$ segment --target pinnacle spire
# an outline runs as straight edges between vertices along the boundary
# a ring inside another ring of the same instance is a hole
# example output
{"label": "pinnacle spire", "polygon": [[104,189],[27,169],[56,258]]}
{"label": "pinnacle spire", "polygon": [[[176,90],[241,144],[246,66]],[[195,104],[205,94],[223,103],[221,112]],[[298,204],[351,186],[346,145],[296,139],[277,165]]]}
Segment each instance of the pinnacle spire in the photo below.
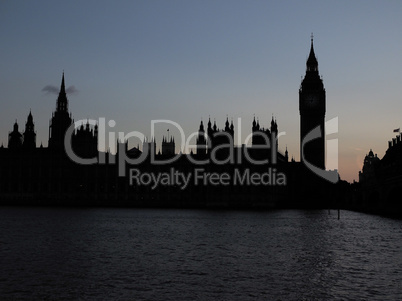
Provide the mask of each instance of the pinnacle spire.
{"label": "pinnacle spire", "polygon": [[27,118],[27,123],[25,124],[29,125],[33,125],[33,117],[31,111],[31,109]]}
{"label": "pinnacle spire", "polygon": [[61,84],[60,93],[65,93],[63,94],[67,93],[65,91],[65,86],[64,73],[64,69],[62,75],[62,80]]}
{"label": "pinnacle spire", "polygon": [[18,123],[16,118],[14,125],[13,129],[14,127],[14,131],[16,131],[17,133],[18,129]]}
{"label": "pinnacle spire", "polygon": [[57,111],[61,111],[68,112],[68,102],[66,94],[65,85],[64,72],[63,70],[62,79],[59,95],[57,101],[56,109]]}
{"label": "pinnacle spire", "polygon": [[309,56],[306,63],[307,71],[318,71],[318,62],[315,55],[314,51],[313,40],[313,34],[311,34],[311,46]]}

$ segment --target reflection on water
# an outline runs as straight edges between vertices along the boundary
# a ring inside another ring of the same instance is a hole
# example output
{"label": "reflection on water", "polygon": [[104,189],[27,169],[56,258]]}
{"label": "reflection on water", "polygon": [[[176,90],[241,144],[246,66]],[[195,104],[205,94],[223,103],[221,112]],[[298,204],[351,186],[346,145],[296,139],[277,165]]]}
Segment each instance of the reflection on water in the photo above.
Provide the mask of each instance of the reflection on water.
{"label": "reflection on water", "polygon": [[402,300],[401,276],[402,272],[402,221],[352,212],[343,212],[339,221],[335,212],[329,216],[327,211],[283,211],[259,212],[121,209],[0,208],[0,299],[34,299],[57,300],[68,299],[97,300],[101,299],[142,300],[383,300]]}

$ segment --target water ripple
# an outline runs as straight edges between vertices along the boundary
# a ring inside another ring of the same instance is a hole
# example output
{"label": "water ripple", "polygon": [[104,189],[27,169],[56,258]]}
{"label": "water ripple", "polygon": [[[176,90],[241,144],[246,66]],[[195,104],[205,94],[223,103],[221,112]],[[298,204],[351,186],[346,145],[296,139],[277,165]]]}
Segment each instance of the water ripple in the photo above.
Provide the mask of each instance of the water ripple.
{"label": "water ripple", "polygon": [[402,300],[402,290],[400,278],[402,271],[402,221],[352,212],[342,212],[341,220],[325,211],[282,211],[260,212],[165,210],[99,209],[0,208],[0,299],[37,300],[95,300],[104,299],[127,300],[347,300]]}

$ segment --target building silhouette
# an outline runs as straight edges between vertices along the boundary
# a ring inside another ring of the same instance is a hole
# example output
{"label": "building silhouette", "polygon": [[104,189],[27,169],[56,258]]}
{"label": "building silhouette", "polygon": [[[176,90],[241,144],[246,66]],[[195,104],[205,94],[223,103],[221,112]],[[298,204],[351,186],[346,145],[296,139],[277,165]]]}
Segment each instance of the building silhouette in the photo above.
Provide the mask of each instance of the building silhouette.
{"label": "building silhouette", "polygon": [[[143,152],[149,154],[156,154],[156,149],[157,151],[156,145],[156,141],[154,137],[153,137],[150,142],[147,137],[144,137],[144,140],[142,146]],[[128,141],[125,143],[128,145]],[[126,146],[127,149],[129,147],[127,146]]]}
{"label": "building silhouette", "polygon": [[34,150],[32,149],[36,148],[36,133],[34,127],[33,117],[31,112],[30,110],[29,116],[28,114],[27,121],[25,126],[25,130],[23,134],[23,143],[22,145],[24,149],[29,150]]}
{"label": "building silhouette", "polygon": [[[216,157],[227,157],[229,149],[234,147],[234,129],[233,120],[230,125],[227,117],[223,131],[219,129],[216,124],[215,120],[213,127],[211,121],[209,118],[207,130],[208,138],[208,153],[212,154],[213,151],[216,150]],[[219,145],[228,145],[228,148],[220,148]]]}
{"label": "building silhouette", "polygon": [[300,156],[302,163],[304,159],[316,166],[322,169],[325,169],[325,126],[326,98],[324,86],[318,70],[318,62],[314,53],[313,38],[311,38],[311,47],[309,56],[306,63],[306,73],[300,87],[299,94],[300,127],[300,145],[303,146],[303,141],[311,131],[318,127],[321,133],[321,137],[317,138],[300,148]]}
{"label": "building silhouette", "polygon": [[[344,197],[337,185],[330,183],[307,168],[306,162],[320,169],[325,169],[325,133],[324,126],[326,107],[325,91],[311,39],[311,48],[306,64],[306,72],[299,89],[299,94],[301,162],[290,161],[287,147],[283,154],[279,149],[284,149],[278,138],[278,122],[273,115],[269,126],[261,126],[259,118],[254,118],[249,127],[252,134],[251,145],[235,145],[234,139],[236,130],[232,120],[227,117],[222,130],[218,128],[216,120],[212,123],[209,117],[206,127],[200,122],[196,139],[196,149],[188,154],[176,153],[175,138],[171,135],[163,136],[158,146],[155,137],[144,138],[141,151],[140,146],[129,148],[128,141],[117,141],[116,153],[98,151],[98,125],[86,121],[75,123],[70,112],[63,74],[55,109],[49,123],[49,147],[36,147],[36,135],[33,115],[30,110],[25,126],[25,131],[20,133],[17,120],[9,134],[8,147],[0,147],[0,203],[6,204],[73,205],[157,207],[198,207],[219,206],[235,208],[327,208],[340,204],[339,200]],[[184,186],[166,180],[164,185],[144,185],[138,182],[139,174],[172,176],[181,174],[193,176],[193,180]],[[71,128],[71,149],[78,158],[94,160],[91,164],[78,163],[68,156],[65,149],[66,135]],[[389,168],[397,157],[392,150],[378,165]],[[211,176],[232,176],[236,180],[228,182],[221,178],[219,183],[212,181]],[[317,128],[321,133],[320,137],[306,142],[309,134]],[[370,173],[368,167],[363,170],[362,179],[366,179]],[[402,144],[395,140],[395,150]],[[378,171],[372,171],[375,177]],[[134,172],[138,177],[131,177]],[[372,160],[370,152],[368,160]]]}
{"label": "building silhouette", "polygon": [[22,148],[26,151],[36,149],[36,133],[34,129],[34,125],[33,118],[31,111],[30,110],[25,127],[25,131],[22,133],[19,132],[19,126],[16,120],[13,127],[13,131],[9,132],[8,144],[8,148],[16,150]]}
{"label": "building silhouette", "polygon": [[[207,153],[207,147],[208,149],[207,141],[204,128],[203,121],[201,121],[198,132],[198,136],[196,140],[197,151],[197,155],[201,156],[205,156]],[[210,121],[209,122],[210,124]]]}
{"label": "building silhouette", "polygon": [[354,184],[358,186],[355,192],[355,201],[354,206],[372,212],[378,212],[390,214],[402,214],[402,203],[400,200],[400,192],[402,188],[402,137],[399,133],[397,136],[388,142],[388,147],[384,156],[380,159],[372,150],[365,156],[362,169],[359,173],[359,183]]}
{"label": "building silhouette", "polygon": [[73,122],[71,115],[68,110],[68,102],[67,95],[65,89],[64,73],[63,71],[61,86],[58,98],[56,104],[56,109],[51,118],[49,124],[49,139],[48,144],[49,148],[59,151],[64,150],[64,137],[66,132],[68,128]]}
{"label": "building silhouette", "polygon": [[83,122],[80,127],[76,129],[71,138],[72,148],[74,152],[78,155],[83,158],[89,158],[97,156],[98,148],[98,125],[90,126],[89,121],[88,120],[85,126]]}
{"label": "building silhouette", "polygon": [[167,156],[171,156],[175,154],[175,144],[174,137],[172,136],[166,136],[168,137],[163,136],[162,143],[162,155]]}
{"label": "building silhouette", "polygon": [[18,120],[16,120],[13,127],[13,131],[9,132],[8,144],[8,148],[13,150],[22,148],[23,143],[23,136],[19,131],[19,127],[17,121]]}

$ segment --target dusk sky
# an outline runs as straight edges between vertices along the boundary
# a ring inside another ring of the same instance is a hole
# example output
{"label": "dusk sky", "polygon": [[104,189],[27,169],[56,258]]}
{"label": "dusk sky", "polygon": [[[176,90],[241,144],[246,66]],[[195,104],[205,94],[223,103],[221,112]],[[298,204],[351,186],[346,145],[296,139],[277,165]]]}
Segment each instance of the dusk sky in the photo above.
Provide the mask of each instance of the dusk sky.
{"label": "dusk sky", "polygon": [[[394,137],[393,129],[401,127],[402,105],[402,1],[396,1],[189,1],[52,1],[0,1],[0,35],[2,43],[0,54],[0,144],[7,146],[8,135],[16,119],[22,132],[30,109],[33,114],[38,145],[47,146],[49,120],[55,108],[57,95],[42,90],[49,85],[59,88],[63,70],[65,74],[66,87],[74,86],[76,91],[68,95],[70,112],[76,121],[85,118],[115,120],[117,125],[111,130],[125,132],[138,131],[151,136],[151,120],[166,119],[178,122],[188,135],[197,130],[201,121],[216,120],[218,127],[223,128],[227,116],[235,125],[235,136],[240,132],[237,121],[241,117],[242,144],[250,132],[254,114],[262,126],[269,126],[272,116],[276,118],[280,132],[287,132],[279,141],[279,147],[282,152],[287,146],[290,156],[299,161],[299,106],[298,92],[310,47],[310,34],[314,33],[314,47],[325,89],[327,102],[326,121],[338,116],[339,132],[326,138],[339,140],[339,171],[342,179],[349,181],[357,180],[365,156],[371,148],[381,159],[387,148],[387,141]],[[176,136],[178,131],[167,125],[157,131],[156,139],[159,146],[167,128]],[[133,140],[130,146],[136,146],[138,142]]]}

